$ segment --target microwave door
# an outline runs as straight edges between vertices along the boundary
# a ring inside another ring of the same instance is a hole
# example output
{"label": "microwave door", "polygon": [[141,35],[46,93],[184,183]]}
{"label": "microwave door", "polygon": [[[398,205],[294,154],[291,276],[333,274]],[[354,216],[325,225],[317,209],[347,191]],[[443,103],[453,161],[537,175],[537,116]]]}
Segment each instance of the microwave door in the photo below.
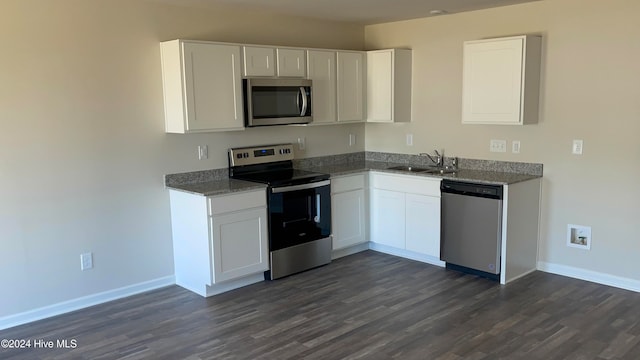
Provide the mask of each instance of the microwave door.
{"label": "microwave door", "polygon": [[309,85],[301,86],[301,82],[306,80],[288,80],[293,84],[283,84],[285,80],[253,79],[247,79],[245,82],[245,105],[247,109],[246,113],[248,126],[257,126],[291,124],[305,124],[311,122],[311,89]]}
{"label": "microwave door", "polygon": [[264,87],[254,87],[252,94],[252,109],[254,119],[261,119],[287,117],[298,117],[300,112],[299,88],[270,87],[266,86]]}

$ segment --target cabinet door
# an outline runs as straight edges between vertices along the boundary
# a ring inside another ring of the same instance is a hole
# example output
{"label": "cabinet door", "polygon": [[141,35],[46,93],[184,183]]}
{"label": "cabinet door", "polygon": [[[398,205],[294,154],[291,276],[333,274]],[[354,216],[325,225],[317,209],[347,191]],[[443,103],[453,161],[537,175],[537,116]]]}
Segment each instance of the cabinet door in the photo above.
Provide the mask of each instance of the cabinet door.
{"label": "cabinet door", "polygon": [[463,75],[463,123],[504,124],[522,124],[521,110],[523,69],[523,37],[502,39],[495,39],[487,41],[467,42],[464,44]]}
{"label": "cabinet door", "polygon": [[212,276],[214,283],[235,279],[269,269],[267,231],[267,219],[266,208],[257,208],[249,210],[211,216],[212,246]]}
{"label": "cabinet door", "polygon": [[249,77],[252,76],[275,76],[275,55],[274,48],[268,47],[254,47],[244,46],[244,75]]}
{"label": "cabinet door", "polygon": [[366,117],[368,122],[411,122],[411,95],[412,51],[405,49],[388,49],[367,52],[366,104],[367,108]]}
{"label": "cabinet door", "polygon": [[305,51],[301,49],[280,49],[280,48],[276,50],[277,52],[277,72],[279,77],[298,77],[302,78],[306,76],[305,65]]}
{"label": "cabinet door", "polygon": [[371,209],[370,207],[371,217],[370,223],[371,228],[370,237],[372,242],[401,249],[405,249],[405,194],[400,192],[378,189],[371,189],[370,199]]}
{"label": "cabinet door", "polygon": [[366,241],[365,234],[365,194],[364,189],[360,189],[332,195],[332,215],[333,243],[333,249],[339,249],[362,243]]}
{"label": "cabinet door", "polygon": [[332,51],[309,50],[307,54],[308,66],[308,78],[313,81],[312,101],[313,107],[313,124],[332,123],[336,122],[336,53]]}
{"label": "cabinet door", "polygon": [[378,122],[393,122],[393,65],[394,67],[392,50],[378,51],[367,53],[367,121]]}
{"label": "cabinet door", "polygon": [[364,56],[362,53],[350,52],[337,52],[337,109],[339,122],[360,121],[364,120],[363,113],[363,85],[364,63]]}
{"label": "cabinet door", "polygon": [[[183,43],[186,109],[185,132],[242,129],[244,118],[242,104],[242,92],[240,68],[240,46],[194,43]],[[166,97],[164,101],[170,101]]]}
{"label": "cabinet door", "polygon": [[440,254],[440,198],[436,197],[412,194],[406,194],[406,249],[415,252],[428,255],[439,258]]}

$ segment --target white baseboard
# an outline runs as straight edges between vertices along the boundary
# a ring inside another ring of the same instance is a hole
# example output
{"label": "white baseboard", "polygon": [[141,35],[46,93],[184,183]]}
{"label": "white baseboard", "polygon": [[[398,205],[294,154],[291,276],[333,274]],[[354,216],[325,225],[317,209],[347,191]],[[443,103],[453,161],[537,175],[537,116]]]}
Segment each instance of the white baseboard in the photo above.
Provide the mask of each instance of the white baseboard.
{"label": "white baseboard", "polygon": [[546,272],[569,277],[601,284],[619,288],[636,292],[640,292],[640,280],[622,277],[569,266],[539,261],[537,266],[538,270]]}
{"label": "white baseboard", "polygon": [[369,249],[369,244],[370,243],[366,242],[364,243],[355,245],[350,247],[334,250],[333,249],[332,256],[332,260],[347,256],[352,255],[356,253],[364,251]]}
{"label": "white baseboard", "polygon": [[175,284],[175,278],[173,275],[119,288],[78,298],[55,304],[0,318],[0,330],[1,330],[39,320],[70,312],[92,306],[153,290]]}
{"label": "white baseboard", "polygon": [[418,253],[403,249],[388,246],[372,242],[369,242],[369,249],[380,252],[413,260],[431,264],[436,266],[445,267],[446,263],[435,257]]}

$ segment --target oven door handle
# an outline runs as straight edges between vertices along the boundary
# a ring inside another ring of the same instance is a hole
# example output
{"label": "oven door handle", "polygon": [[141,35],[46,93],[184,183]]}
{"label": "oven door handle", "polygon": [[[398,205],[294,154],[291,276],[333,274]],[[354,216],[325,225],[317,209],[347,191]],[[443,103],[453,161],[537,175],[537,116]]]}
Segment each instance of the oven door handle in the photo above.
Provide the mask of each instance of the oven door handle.
{"label": "oven door handle", "polygon": [[321,196],[320,194],[316,194],[316,215],[314,218],[315,223],[320,223],[321,207]]}
{"label": "oven door handle", "polygon": [[280,187],[273,187],[272,189],[272,193],[279,193],[290,192],[300,190],[311,189],[330,185],[330,180],[326,180],[322,181],[316,182],[311,183],[296,185]]}

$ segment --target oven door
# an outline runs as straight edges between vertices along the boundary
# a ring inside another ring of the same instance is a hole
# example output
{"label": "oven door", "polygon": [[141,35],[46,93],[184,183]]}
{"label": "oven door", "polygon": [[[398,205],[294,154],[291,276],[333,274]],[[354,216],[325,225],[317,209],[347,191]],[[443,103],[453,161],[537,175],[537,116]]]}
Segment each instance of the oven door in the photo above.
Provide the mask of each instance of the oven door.
{"label": "oven door", "polygon": [[270,188],[269,197],[269,238],[270,252],[296,245],[328,237],[331,233],[330,179],[322,181],[303,184]]}

